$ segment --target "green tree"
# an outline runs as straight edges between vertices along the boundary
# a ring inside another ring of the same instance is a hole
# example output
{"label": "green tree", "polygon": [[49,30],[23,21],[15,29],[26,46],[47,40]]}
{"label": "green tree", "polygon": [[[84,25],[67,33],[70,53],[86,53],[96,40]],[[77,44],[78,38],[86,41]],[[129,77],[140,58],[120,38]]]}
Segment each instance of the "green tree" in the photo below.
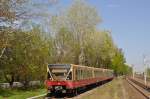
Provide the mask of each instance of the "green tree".
{"label": "green tree", "polygon": [[[39,33],[43,32],[39,29],[25,28],[25,31],[21,30],[25,26],[32,26],[32,25],[31,21],[30,24],[26,24],[28,19],[29,20],[34,21],[31,19],[35,18],[34,19],[38,17],[42,18],[49,14],[43,10],[42,7],[45,7],[45,3],[37,4],[37,2],[32,3],[31,4],[32,0],[1,0],[0,3],[1,7],[0,12],[0,75],[4,75],[6,80],[12,85],[12,82],[17,79],[19,79],[19,76],[21,76],[21,73],[16,73],[17,71],[21,72],[21,68],[23,69],[24,67],[24,71],[22,75],[26,76],[29,72],[28,78],[31,72],[33,76],[33,73],[37,72],[39,72],[34,70],[41,70],[41,74],[43,70],[46,71],[44,70],[46,69],[41,67],[43,66],[51,60],[48,56],[52,56],[51,51],[52,51],[51,44],[52,46],[52,41],[44,37],[45,33],[41,34]],[[58,0],[52,0],[48,3],[50,5],[57,2],[52,2]],[[37,13],[32,9],[37,9],[39,6],[41,9],[36,11]],[[43,78],[42,76],[46,74],[42,74],[43,75],[39,78]],[[36,78],[39,76],[35,76]],[[36,67],[39,66],[40,68]],[[51,38],[50,36],[49,39]]]}
{"label": "green tree", "polygon": [[125,63],[125,59],[123,53],[121,49],[116,49],[115,55],[112,60],[112,68],[114,71],[116,75],[120,74],[124,74],[122,73],[126,70],[124,69]]}
{"label": "green tree", "polygon": [[78,0],[74,2],[69,8],[59,15],[56,16],[58,17],[53,17],[51,23],[52,21],[52,28],[55,32],[56,35],[60,33],[60,29],[61,31],[63,27],[64,28],[71,33],[73,42],[72,47],[76,49],[73,49],[76,53],[71,57],[74,57],[75,63],[78,64],[84,63],[85,60],[82,60],[82,57],[86,57],[84,55],[84,44],[86,43],[85,38],[89,35],[87,34],[92,34],[96,27],[96,26],[100,21],[100,17],[99,17],[97,12],[96,9],[90,6],[84,2]]}
{"label": "green tree", "polygon": [[[51,43],[51,42],[46,39],[46,38],[41,35],[42,31],[41,31],[37,28],[35,28],[30,31],[24,32],[18,30],[11,34],[11,38],[9,40],[10,47],[7,47],[3,57],[2,56],[1,64],[3,67],[3,72],[6,79],[12,86],[13,81],[18,80],[16,81],[21,81],[25,84],[23,85],[27,85],[29,81],[39,79],[44,80],[46,69],[45,69],[47,64],[50,62],[50,55],[51,47],[50,49]],[[38,75],[39,74],[41,75]]]}

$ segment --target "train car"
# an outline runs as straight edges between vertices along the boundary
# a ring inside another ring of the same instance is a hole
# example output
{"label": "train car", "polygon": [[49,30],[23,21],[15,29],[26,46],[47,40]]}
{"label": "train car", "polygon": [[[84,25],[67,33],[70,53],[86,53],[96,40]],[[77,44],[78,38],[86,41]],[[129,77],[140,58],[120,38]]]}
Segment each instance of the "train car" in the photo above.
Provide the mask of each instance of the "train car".
{"label": "train car", "polygon": [[91,85],[96,84],[103,81],[112,80],[113,78],[113,70],[98,68],[91,67],[85,66],[76,65],[72,64],[49,64],[47,67],[47,76],[46,85],[48,92],[55,93],[77,93],[77,89],[83,88]]}

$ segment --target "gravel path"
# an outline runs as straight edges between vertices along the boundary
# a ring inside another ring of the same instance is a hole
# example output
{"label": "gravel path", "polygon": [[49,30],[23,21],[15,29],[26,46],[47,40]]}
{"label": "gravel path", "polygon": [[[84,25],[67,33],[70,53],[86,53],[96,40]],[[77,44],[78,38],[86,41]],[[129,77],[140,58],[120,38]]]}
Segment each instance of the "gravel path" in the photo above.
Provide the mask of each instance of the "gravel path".
{"label": "gravel path", "polygon": [[132,86],[124,79],[122,78],[119,78],[115,79],[112,81],[106,84],[95,89],[92,92],[81,98],[79,99],[145,99],[145,97],[140,93]]}
{"label": "gravel path", "polygon": [[123,82],[126,92],[128,93],[127,98],[128,99],[146,99],[142,94],[138,92],[135,88],[126,81]]}

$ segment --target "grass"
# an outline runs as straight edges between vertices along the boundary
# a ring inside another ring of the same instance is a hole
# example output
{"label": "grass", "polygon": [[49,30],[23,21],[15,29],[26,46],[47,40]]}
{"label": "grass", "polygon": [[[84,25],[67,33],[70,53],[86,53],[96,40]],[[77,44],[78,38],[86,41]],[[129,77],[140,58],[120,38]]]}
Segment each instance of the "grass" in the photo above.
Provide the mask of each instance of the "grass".
{"label": "grass", "polygon": [[[93,92],[81,98],[84,99],[125,99],[123,98],[124,94],[124,92],[123,79],[121,78],[117,78],[119,79],[114,79],[114,80],[106,84],[99,87]],[[46,89],[44,88],[40,88],[38,89],[22,90],[13,89],[11,90],[9,89],[5,90],[0,89],[0,99],[26,99],[26,98],[34,96],[39,95],[46,93]],[[39,99],[41,99],[40,97]]]}
{"label": "grass", "polygon": [[0,89],[0,99],[26,99],[26,98],[34,96],[39,95],[46,93],[46,89],[44,88],[40,88],[38,89],[31,89],[27,90],[15,89]]}
{"label": "grass", "polygon": [[93,92],[89,94],[86,96],[82,97],[82,99],[125,99],[123,98],[124,94],[123,89],[124,89],[123,85],[123,81],[122,78],[117,78],[119,79],[114,79],[114,80],[106,84],[99,87]]}

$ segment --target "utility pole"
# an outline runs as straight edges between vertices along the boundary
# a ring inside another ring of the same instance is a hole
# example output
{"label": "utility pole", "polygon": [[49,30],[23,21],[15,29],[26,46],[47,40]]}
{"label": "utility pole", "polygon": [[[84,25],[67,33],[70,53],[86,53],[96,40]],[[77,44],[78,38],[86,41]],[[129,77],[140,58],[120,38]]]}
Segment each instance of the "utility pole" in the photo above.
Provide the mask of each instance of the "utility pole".
{"label": "utility pole", "polygon": [[132,65],[132,72],[133,76],[132,74],[133,80],[135,76],[134,65]]}
{"label": "utility pole", "polygon": [[144,71],[144,80],[145,86],[147,83],[147,66],[146,62],[147,62],[145,55],[143,55],[143,59]]}

